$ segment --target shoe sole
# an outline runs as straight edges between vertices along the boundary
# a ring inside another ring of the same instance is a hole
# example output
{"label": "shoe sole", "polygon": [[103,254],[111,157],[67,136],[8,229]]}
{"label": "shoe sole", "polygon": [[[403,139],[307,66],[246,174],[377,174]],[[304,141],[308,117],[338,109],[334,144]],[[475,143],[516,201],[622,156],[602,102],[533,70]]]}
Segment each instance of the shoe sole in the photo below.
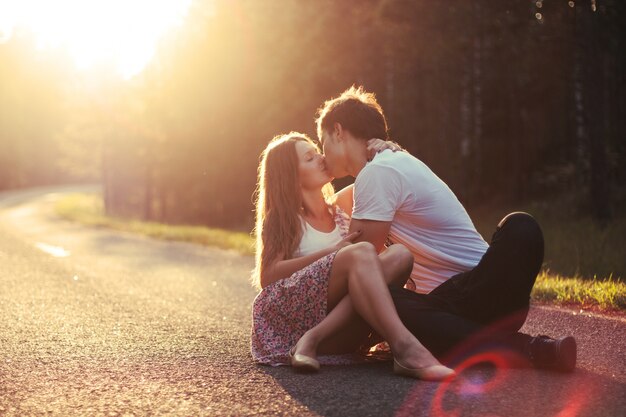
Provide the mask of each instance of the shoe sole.
{"label": "shoe sole", "polygon": [[556,365],[556,369],[563,372],[571,372],[575,369],[576,365],[577,357],[577,345],[575,340],[573,336],[568,336],[558,340],[557,348],[557,355],[558,361]]}
{"label": "shoe sole", "polygon": [[456,375],[453,370],[442,365],[434,365],[416,369],[412,368],[408,368],[402,365],[394,358],[394,362],[393,369],[394,373],[400,375],[418,379],[425,381],[430,381],[437,382],[450,379]]}

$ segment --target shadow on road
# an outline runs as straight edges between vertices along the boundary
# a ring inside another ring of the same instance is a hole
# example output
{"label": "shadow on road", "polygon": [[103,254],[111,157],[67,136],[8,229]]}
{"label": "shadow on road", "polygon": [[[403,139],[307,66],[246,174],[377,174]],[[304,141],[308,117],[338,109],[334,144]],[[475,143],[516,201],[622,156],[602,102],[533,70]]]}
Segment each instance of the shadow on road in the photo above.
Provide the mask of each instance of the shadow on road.
{"label": "shadow on road", "polygon": [[438,383],[417,381],[392,375],[390,363],[324,367],[320,373],[312,375],[296,374],[290,367],[262,368],[264,372],[272,377],[295,399],[314,413],[325,416],[379,416],[386,415],[409,416],[474,416],[481,415],[514,417],[541,416],[549,417],[604,416],[621,415],[626,405],[625,397],[626,385],[606,377],[583,370],[568,374],[530,369],[503,369],[487,366],[474,367],[462,372],[458,378],[450,382]]}
{"label": "shadow on road", "polygon": [[370,364],[346,366],[326,366],[317,374],[297,374],[289,367],[260,367],[264,372],[274,378],[292,397],[314,413],[325,416],[345,416],[392,415],[396,409],[400,407],[403,400],[415,385],[415,381],[395,376],[392,372],[390,363]]}

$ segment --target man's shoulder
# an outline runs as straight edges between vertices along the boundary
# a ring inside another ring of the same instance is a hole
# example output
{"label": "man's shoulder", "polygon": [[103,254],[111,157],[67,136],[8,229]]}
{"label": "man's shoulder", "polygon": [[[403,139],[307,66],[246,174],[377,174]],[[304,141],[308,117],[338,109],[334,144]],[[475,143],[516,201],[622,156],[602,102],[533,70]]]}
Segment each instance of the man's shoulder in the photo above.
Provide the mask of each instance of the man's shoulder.
{"label": "man's shoulder", "polygon": [[389,192],[394,191],[399,192],[410,188],[414,178],[422,176],[419,172],[421,162],[406,152],[393,152],[388,150],[380,153],[375,156],[372,161],[368,162],[355,179],[354,188],[354,193],[360,195],[364,192],[368,193],[374,190],[378,190],[382,187]]}
{"label": "man's shoulder", "polygon": [[384,172],[391,173],[396,172],[400,174],[420,169],[423,167],[423,163],[418,159],[412,155],[406,152],[394,152],[387,150],[378,154],[363,168],[362,172],[371,175],[377,172]]}

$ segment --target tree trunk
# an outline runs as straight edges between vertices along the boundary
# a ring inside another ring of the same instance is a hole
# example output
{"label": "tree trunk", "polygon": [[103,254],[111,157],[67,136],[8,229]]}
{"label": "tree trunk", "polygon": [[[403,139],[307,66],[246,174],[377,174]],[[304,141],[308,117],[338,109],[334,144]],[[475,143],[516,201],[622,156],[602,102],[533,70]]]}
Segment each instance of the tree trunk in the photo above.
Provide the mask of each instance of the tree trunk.
{"label": "tree trunk", "polygon": [[146,168],[145,177],[144,191],[143,212],[143,216],[144,220],[149,221],[153,220],[153,185],[154,187],[153,180],[152,165],[149,161]]}
{"label": "tree trunk", "polygon": [[584,8],[582,13],[583,25],[585,60],[584,70],[585,92],[584,96],[586,107],[585,118],[589,133],[587,139],[589,154],[590,182],[589,180],[590,192],[589,196],[592,214],[597,221],[604,225],[610,218],[609,201],[609,187],[606,145],[608,133],[605,129],[603,112],[605,114],[604,99],[606,87],[604,69],[604,45],[600,38],[601,22],[600,12]]}
{"label": "tree trunk", "polygon": [[106,141],[102,139],[101,152],[101,156],[102,160],[101,164],[102,168],[102,177],[103,199],[104,213],[108,216],[112,215],[113,199],[113,191],[114,187],[111,180],[110,165],[109,158],[110,160],[109,152],[107,148]]}
{"label": "tree trunk", "polygon": [[474,2],[473,6],[476,30],[475,30],[472,48],[472,79],[471,83],[472,103],[472,111],[471,150],[473,166],[472,185],[474,198],[478,196],[482,197],[483,191],[482,175],[484,170],[482,158],[482,153],[483,117],[482,113],[483,109],[482,84],[483,80],[482,73],[483,47],[483,21],[481,2]]}

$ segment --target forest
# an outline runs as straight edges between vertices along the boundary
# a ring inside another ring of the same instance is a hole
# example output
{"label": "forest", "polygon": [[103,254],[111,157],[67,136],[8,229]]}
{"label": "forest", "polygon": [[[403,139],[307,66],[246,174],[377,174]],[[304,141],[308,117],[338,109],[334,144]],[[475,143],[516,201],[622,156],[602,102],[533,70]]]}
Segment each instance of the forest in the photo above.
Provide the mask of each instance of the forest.
{"label": "forest", "polygon": [[76,70],[63,47],[41,50],[27,29],[0,38],[0,190],[60,183],[102,182],[107,214],[175,224],[198,224],[250,231],[253,217],[253,196],[259,153],[274,135],[294,130],[315,136],[314,117],[319,105],[354,84],[376,93],[389,121],[390,137],[429,165],[468,207],[483,204],[515,204],[564,196],[570,204],[605,226],[625,209],[626,193],[626,87],[626,2],[619,0],[508,0],[504,1],[318,0],[197,0],[192,3],[184,24],[164,35],[152,60],[141,73],[127,80],[116,74],[106,62],[87,70]]}

